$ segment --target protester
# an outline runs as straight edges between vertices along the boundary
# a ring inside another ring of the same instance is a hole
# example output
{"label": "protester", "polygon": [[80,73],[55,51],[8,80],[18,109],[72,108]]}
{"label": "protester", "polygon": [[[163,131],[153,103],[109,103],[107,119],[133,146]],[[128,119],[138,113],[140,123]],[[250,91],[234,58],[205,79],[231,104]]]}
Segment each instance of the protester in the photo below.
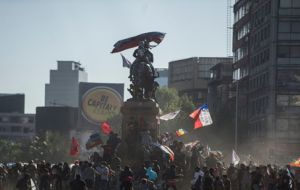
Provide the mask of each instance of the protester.
{"label": "protester", "polygon": [[79,174],[78,173],[75,177],[75,180],[74,180],[70,182],[70,186],[71,190],[86,190],[86,186],[85,182],[81,180],[81,178]]}

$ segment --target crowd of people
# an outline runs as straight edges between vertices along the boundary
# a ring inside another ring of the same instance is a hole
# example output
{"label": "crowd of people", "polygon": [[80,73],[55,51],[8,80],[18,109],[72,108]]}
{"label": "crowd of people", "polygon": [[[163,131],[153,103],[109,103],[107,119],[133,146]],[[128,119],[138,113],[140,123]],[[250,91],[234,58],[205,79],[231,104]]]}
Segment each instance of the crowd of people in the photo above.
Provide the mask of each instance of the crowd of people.
{"label": "crowd of people", "polygon": [[117,135],[111,134],[104,148],[104,153],[100,154],[96,152],[91,155],[89,159],[81,161],[77,160],[72,163],[52,163],[44,161],[23,163],[4,163],[0,165],[0,189],[9,190],[17,189],[22,190],[98,190],[164,190],[172,189],[175,190],[184,190],[188,189],[197,190],[295,190],[300,189],[300,169],[292,168],[288,165],[281,167],[273,165],[257,165],[252,162],[226,165],[222,160],[222,153],[215,151],[210,151],[199,143],[193,144],[185,144],[175,140],[161,139],[161,143],[166,144],[172,149],[175,155],[173,160],[168,156],[153,157],[151,154],[142,162],[126,162],[119,157],[117,153],[120,140]]}

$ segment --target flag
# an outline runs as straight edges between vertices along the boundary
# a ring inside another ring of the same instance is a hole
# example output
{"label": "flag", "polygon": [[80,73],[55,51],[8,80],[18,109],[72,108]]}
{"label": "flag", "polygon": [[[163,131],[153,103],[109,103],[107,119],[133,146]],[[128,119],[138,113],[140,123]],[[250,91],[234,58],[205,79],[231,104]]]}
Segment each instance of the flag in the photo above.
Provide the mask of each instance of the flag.
{"label": "flag", "polygon": [[124,67],[130,68],[132,64],[132,63],[121,54],[123,64],[123,68]]}
{"label": "flag", "polygon": [[239,157],[233,149],[232,156],[232,162],[235,166],[236,165],[240,162],[240,158]]}
{"label": "flag", "polygon": [[72,139],[70,151],[70,155],[73,156],[78,156],[80,147],[78,142],[76,138],[74,137],[72,137]]}
{"label": "flag", "polygon": [[108,123],[109,122],[103,122],[101,126],[102,132],[107,135],[111,133],[112,131],[112,129]]}
{"label": "flag", "polygon": [[190,142],[185,144],[185,147],[189,146],[193,148],[195,146],[201,142],[198,140],[194,140],[196,141]]}
{"label": "flag", "polygon": [[289,164],[291,166],[296,167],[300,167],[300,158],[297,158],[299,159]]}
{"label": "flag", "polygon": [[92,134],[89,138],[86,144],[86,149],[88,150],[92,148],[97,146],[98,145],[103,144],[103,142],[99,133],[94,133],[96,134]]}
{"label": "flag", "polygon": [[115,53],[120,52],[127,49],[137,47],[141,41],[147,40],[149,42],[154,42],[158,44],[164,39],[165,33],[157,32],[147,32],[149,33],[144,33],[137,36],[131,37],[126,39],[120,40],[114,44],[114,48],[111,53]]}
{"label": "flag", "polygon": [[181,128],[182,129],[179,129],[176,131],[176,135],[179,137],[184,135],[187,134],[187,130],[186,132],[185,130]]}
{"label": "flag", "polygon": [[205,104],[203,105],[189,115],[189,116],[195,120],[194,127],[194,129],[200,128],[206,126],[211,125],[213,122],[210,115],[207,104]]}
{"label": "flag", "polygon": [[153,143],[152,145],[156,146],[161,149],[164,153],[168,155],[171,161],[174,161],[175,157],[175,154],[174,153],[168,146],[159,144],[160,143]]}
{"label": "flag", "polygon": [[180,111],[179,109],[178,111],[172,112],[164,115],[160,117],[161,120],[165,120],[166,121],[174,119],[178,114]]}

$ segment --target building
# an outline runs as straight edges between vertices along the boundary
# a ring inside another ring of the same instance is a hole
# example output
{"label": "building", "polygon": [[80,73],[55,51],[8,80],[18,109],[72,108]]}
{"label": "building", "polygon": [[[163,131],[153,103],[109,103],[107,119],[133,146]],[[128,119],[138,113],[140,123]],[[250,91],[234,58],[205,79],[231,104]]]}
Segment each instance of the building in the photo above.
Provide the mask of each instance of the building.
{"label": "building", "polygon": [[221,57],[192,57],[186,59],[178,60],[169,62],[169,76],[168,87],[177,89],[180,95],[186,95],[192,98],[193,102],[198,105],[205,103],[207,103],[207,99],[208,83],[210,79],[210,68],[221,62],[230,62],[233,58]]}
{"label": "building", "polygon": [[86,82],[88,77],[84,69],[80,63],[72,61],[57,61],[57,70],[50,70],[50,83],[45,85],[45,106],[63,106],[78,107],[79,97],[78,93],[79,91],[79,82]]}
{"label": "building", "polygon": [[74,130],[77,126],[78,116],[78,108],[71,107],[55,106],[52,106],[48,107],[37,107],[36,110],[36,131],[39,135],[43,134],[47,131],[57,132],[65,135],[69,136],[70,132],[70,131]]}
{"label": "building", "polygon": [[211,114],[215,115],[222,110],[222,108],[228,105],[230,97],[230,89],[232,81],[232,62],[223,62],[217,64],[210,69],[211,73],[211,79],[208,84],[208,102]]}
{"label": "building", "polygon": [[25,97],[25,95],[23,94],[0,94],[0,113],[24,113]]}
{"label": "building", "polygon": [[168,68],[156,68],[156,70],[159,74],[159,77],[154,80],[159,84],[160,87],[168,87]]}
{"label": "building", "polygon": [[33,138],[35,135],[35,116],[34,114],[14,113],[0,113],[0,138],[3,138],[15,141],[25,140],[29,140]]}
{"label": "building", "polygon": [[213,134],[214,138],[209,138],[214,141],[209,143],[213,146],[215,142],[223,142],[216,145],[215,146],[222,150],[231,152],[234,142],[234,113],[231,106],[232,105],[231,98],[232,70],[232,61],[229,62],[222,62],[217,64],[210,69],[211,73],[211,79],[208,84],[208,101],[209,109],[213,122],[213,128],[212,126],[208,132],[208,129],[205,135],[209,135]]}
{"label": "building", "polygon": [[243,143],[243,139],[253,147],[257,147],[253,151],[267,152],[269,156],[288,160],[289,159],[299,155],[300,147],[300,129],[299,131],[300,120],[299,116],[300,110],[300,24],[300,0],[237,0],[234,6],[234,14],[235,22],[233,28],[234,78],[238,80],[234,83],[234,89],[237,89],[238,111],[238,124],[240,133],[238,141]]}

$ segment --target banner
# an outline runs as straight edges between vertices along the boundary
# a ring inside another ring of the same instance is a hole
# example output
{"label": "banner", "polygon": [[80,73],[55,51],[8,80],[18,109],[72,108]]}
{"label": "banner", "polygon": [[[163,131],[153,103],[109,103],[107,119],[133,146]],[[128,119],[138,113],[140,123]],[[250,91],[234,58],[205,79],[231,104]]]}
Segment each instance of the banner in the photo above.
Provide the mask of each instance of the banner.
{"label": "banner", "polygon": [[171,120],[175,118],[176,118],[176,117],[180,111],[179,109],[178,111],[172,112],[164,115],[160,117],[161,120],[165,120],[166,121]]}

